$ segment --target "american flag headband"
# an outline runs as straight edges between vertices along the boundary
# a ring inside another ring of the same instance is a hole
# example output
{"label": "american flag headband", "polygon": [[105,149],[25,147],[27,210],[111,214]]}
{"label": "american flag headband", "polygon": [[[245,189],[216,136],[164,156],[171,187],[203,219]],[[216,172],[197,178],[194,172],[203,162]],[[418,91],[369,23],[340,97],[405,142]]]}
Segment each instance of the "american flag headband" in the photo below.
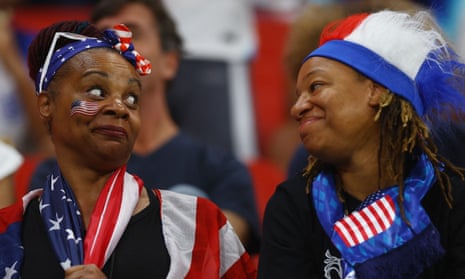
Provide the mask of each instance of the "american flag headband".
{"label": "american flag headband", "polygon": [[[67,61],[74,56],[83,51],[94,48],[111,48],[116,50],[132,64],[141,75],[145,75],[151,73],[151,62],[144,58],[135,50],[131,40],[132,34],[128,28],[121,24],[114,27],[114,29],[109,29],[104,32],[104,39],[100,39],[69,32],[57,32],[55,33],[44,63],[38,74],[35,84],[36,88],[36,95],[39,95],[42,91],[47,90],[49,83],[55,75],[59,68]],[[55,46],[60,38],[65,38],[77,41],[68,44],[59,49],[55,50]]]}

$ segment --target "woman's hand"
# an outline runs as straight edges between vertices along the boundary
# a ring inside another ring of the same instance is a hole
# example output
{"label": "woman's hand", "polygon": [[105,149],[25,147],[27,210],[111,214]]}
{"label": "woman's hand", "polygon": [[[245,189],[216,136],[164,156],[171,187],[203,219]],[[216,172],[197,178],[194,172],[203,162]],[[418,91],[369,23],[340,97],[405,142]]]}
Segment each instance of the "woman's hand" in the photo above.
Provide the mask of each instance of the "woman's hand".
{"label": "woman's hand", "polygon": [[65,279],[75,279],[79,278],[86,279],[104,279],[108,278],[105,275],[96,265],[92,264],[88,264],[84,265],[81,265],[73,266],[66,270],[65,273]]}

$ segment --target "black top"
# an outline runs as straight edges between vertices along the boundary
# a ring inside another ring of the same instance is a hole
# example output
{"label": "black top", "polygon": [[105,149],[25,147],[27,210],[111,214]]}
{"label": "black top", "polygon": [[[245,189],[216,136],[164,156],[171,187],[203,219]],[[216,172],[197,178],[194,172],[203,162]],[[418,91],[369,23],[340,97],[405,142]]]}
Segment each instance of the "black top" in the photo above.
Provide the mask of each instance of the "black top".
{"label": "black top", "polygon": [[[327,278],[340,279],[340,261],[341,255],[332,243],[319,222],[312,202],[305,192],[306,180],[300,174],[280,184],[276,191],[270,199],[265,212],[263,227],[262,247],[260,252],[258,277],[267,279],[280,278]],[[458,178],[452,178],[454,200],[452,210],[447,206],[439,186],[435,184],[423,199],[422,204],[441,235],[441,243],[447,252],[442,260],[423,273],[420,278],[465,278],[465,183]],[[361,202],[351,197],[347,204],[353,209]]]}
{"label": "black top", "polygon": [[[164,242],[160,213],[160,204],[158,199],[152,191],[148,189],[150,205],[137,214],[132,217],[116,248],[104,266],[103,271],[109,279],[146,278],[166,278],[169,270],[170,262],[170,258]],[[55,278],[60,279],[64,278],[64,272],[60,265],[55,255],[49,239],[39,211],[39,203],[37,199],[30,202],[24,216],[22,237],[24,248],[24,261],[21,272],[22,278],[47,278],[51,279]]]}

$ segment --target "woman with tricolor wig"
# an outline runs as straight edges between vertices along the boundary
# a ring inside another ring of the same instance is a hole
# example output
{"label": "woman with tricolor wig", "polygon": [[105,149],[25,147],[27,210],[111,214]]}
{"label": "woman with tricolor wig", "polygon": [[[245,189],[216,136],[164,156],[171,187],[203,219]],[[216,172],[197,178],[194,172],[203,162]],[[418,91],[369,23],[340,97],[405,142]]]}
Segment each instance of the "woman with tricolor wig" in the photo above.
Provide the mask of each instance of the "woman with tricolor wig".
{"label": "woman with tricolor wig", "polygon": [[28,60],[31,77],[35,82],[40,117],[47,126],[55,148],[58,166],[49,176],[42,188],[27,193],[19,203],[0,210],[0,278],[254,278],[255,269],[237,236],[226,218],[214,204],[205,199],[159,190],[148,190],[141,179],[125,171],[140,125],[138,101],[141,93],[140,75],[150,74],[151,64],[134,49],[131,41],[132,33],[125,25],[119,25],[102,33],[95,26],[85,22],[68,21],[55,24],[41,30],[30,46]]}
{"label": "woman with tricolor wig", "polygon": [[465,186],[463,170],[438,154],[433,137],[438,130],[444,133],[452,132],[453,121],[463,121],[465,109],[465,66],[442,35],[430,14],[426,11],[410,14],[385,10],[370,14],[357,14],[328,25],[321,34],[320,45],[303,60],[298,76],[296,88],[297,100],[291,110],[292,116],[297,120],[301,139],[310,156],[308,165],[303,174],[281,183],[268,203],[264,218],[262,248],[260,254],[258,278],[378,278],[465,278]]}

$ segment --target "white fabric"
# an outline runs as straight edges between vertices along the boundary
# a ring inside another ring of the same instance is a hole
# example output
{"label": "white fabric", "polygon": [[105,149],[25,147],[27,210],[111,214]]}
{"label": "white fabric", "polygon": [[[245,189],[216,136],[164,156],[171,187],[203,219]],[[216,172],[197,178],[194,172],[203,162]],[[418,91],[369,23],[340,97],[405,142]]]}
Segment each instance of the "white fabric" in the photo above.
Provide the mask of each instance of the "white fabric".
{"label": "white fabric", "polygon": [[190,268],[195,241],[197,201],[197,197],[166,191],[160,190],[161,195],[161,216],[162,220],[163,234],[168,252],[172,260],[167,279],[171,279],[184,278],[188,272]]}
{"label": "white fabric", "polygon": [[13,174],[21,165],[23,162],[23,158],[21,154],[13,147],[1,141],[0,142],[0,179],[2,179],[8,176]]}
{"label": "white fabric", "polygon": [[237,241],[237,237],[233,229],[232,225],[228,221],[220,230],[220,247],[224,248],[220,250],[220,258],[222,259],[220,269],[220,278],[239,260],[241,255],[245,253],[245,248]]}
{"label": "white fabric", "polygon": [[196,58],[228,60],[246,60],[255,54],[257,41],[256,37],[253,5],[250,0],[164,0],[163,2],[175,20],[179,31],[184,41],[185,49],[189,55]]}
{"label": "white fabric", "polygon": [[256,54],[258,42],[253,1],[247,0],[163,0],[164,4],[174,19],[178,30],[183,40],[186,57],[207,60],[217,60],[226,62],[228,66],[228,78],[231,118],[231,131],[234,154],[242,162],[253,161],[258,155],[258,151],[256,130],[250,79],[249,64],[250,59]]}
{"label": "white fabric", "polygon": [[233,147],[236,157],[243,162],[247,162],[252,161],[258,157],[257,137],[256,132],[254,111],[251,88],[250,74],[247,68],[248,64],[244,63],[234,62],[228,64],[228,68],[230,92],[229,96],[230,102],[232,138]]}
{"label": "white fabric", "polygon": [[130,220],[139,200],[140,195],[139,186],[133,175],[126,172],[124,175],[124,183],[122,199],[121,205],[121,209],[111,238],[106,251],[105,252],[105,262],[107,261],[116,247],[124,232]]}
{"label": "white fabric", "polygon": [[[444,47],[445,43],[440,34],[433,30],[426,31],[422,30],[418,24],[428,23],[432,19],[426,12],[419,12],[413,18],[405,13],[398,13],[390,11],[384,11],[369,15],[345,40],[360,44],[373,51],[398,68],[414,80],[420,68],[427,56],[432,50]],[[415,52],[410,51],[415,48]],[[408,57],[404,53],[409,53]]]}

